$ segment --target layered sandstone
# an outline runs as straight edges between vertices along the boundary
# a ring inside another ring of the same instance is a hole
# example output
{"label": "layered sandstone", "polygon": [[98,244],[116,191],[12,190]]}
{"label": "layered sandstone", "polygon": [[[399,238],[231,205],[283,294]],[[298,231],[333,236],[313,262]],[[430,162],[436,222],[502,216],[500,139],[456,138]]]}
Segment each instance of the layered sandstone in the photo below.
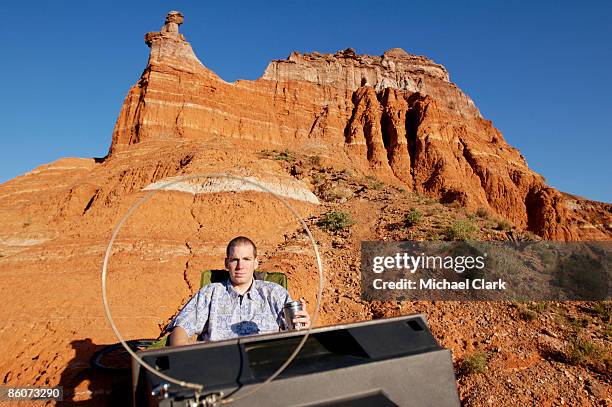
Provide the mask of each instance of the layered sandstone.
{"label": "layered sandstone", "polygon": [[348,90],[352,92],[363,86],[371,86],[378,92],[388,88],[429,95],[444,103],[447,108],[458,112],[466,118],[480,117],[480,113],[471,99],[450,81],[448,72],[444,67],[423,56],[412,55],[399,48],[389,49],[380,56],[360,55],[350,48],[333,54],[321,54],[316,52],[308,54],[301,54],[294,52],[285,60],[273,60],[264,72],[263,79],[284,82],[292,80],[304,81]]}
{"label": "layered sandstone", "polygon": [[260,80],[227,83],[201,64],[177,28],[183,17],[170,13],[161,32],[146,34],[145,41],[152,48],[149,62],[140,80],[129,92],[114,130],[110,155],[149,143],[177,143],[189,140],[216,140],[221,147],[228,139],[241,140],[252,147],[289,146],[293,149],[327,154],[403,183],[411,190],[441,198],[443,202],[457,202],[472,210],[482,207],[511,221],[516,227],[528,229],[546,238],[555,239],[603,238],[610,233],[605,224],[592,225],[592,218],[565,209],[565,199],[558,191],[545,185],[542,177],[530,170],[519,152],[507,144],[499,131],[481,116],[471,99],[452,83],[445,68],[424,57],[411,55],[400,49],[392,49],[379,56],[358,55],[350,49],[331,54],[292,54],[285,60],[272,61]]}

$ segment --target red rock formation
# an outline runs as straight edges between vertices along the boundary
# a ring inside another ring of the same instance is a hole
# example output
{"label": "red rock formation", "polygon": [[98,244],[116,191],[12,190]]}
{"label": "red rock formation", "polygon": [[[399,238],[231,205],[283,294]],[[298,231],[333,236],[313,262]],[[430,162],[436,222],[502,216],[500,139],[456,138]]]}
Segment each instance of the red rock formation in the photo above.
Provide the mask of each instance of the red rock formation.
{"label": "red rock formation", "polygon": [[399,48],[390,49],[381,56],[357,55],[354,50],[350,49],[339,51],[333,55],[315,53],[303,55],[294,52],[285,60],[276,60],[270,63],[262,78],[282,82],[293,80],[305,81],[346,90],[353,91],[362,86],[372,86],[378,92],[390,88],[430,95],[442,102],[450,109],[454,110],[466,117],[479,117],[480,115],[472,100],[450,82],[448,73],[444,67],[422,56],[411,55]]}
{"label": "red rock formation", "polygon": [[[287,60],[272,61],[260,80],[226,83],[200,63],[178,29],[183,20],[179,13],[170,13],[161,31],[147,34],[144,41],[152,48],[149,62],[140,80],[129,92],[114,130],[110,155],[145,142],[176,142],[180,140],[220,140],[231,138],[257,141],[260,146],[280,145],[327,151],[340,158],[346,155],[382,176],[393,176],[416,191],[441,198],[444,203],[456,201],[471,209],[483,207],[508,219],[519,228],[527,228],[548,239],[576,239],[582,236],[578,223],[589,223],[588,219],[568,217],[563,196],[557,191],[546,186],[541,176],[530,170],[521,154],[505,142],[500,132],[481,116],[471,99],[450,82],[446,69],[424,57],[411,55],[400,49],[391,49],[379,57],[356,54],[351,48],[332,55],[292,53]],[[602,234],[590,231],[589,236],[602,238],[609,233],[600,227],[596,227]]]}
{"label": "red rock formation", "polygon": [[394,175],[405,183],[409,185],[413,184],[411,159],[409,151],[409,147],[407,133],[407,119],[408,105],[402,93],[392,88],[386,88],[383,93],[382,98],[382,104],[384,107],[381,124],[384,130],[382,134],[387,135],[383,140],[387,150],[388,160],[389,164]]}

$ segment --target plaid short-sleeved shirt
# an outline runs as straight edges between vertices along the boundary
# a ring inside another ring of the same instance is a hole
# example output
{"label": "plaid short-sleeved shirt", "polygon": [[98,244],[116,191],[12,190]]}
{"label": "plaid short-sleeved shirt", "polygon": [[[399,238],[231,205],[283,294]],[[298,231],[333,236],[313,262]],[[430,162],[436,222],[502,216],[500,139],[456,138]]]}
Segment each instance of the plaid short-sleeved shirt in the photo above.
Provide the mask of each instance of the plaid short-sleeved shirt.
{"label": "plaid short-sleeved shirt", "polygon": [[277,332],[281,329],[286,329],[283,317],[283,307],[286,302],[292,301],[286,289],[275,283],[255,279],[250,289],[242,296],[236,293],[229,279],[222,283],[212,283],[201,288],[198,292],[183,308],[171,324],[171,328],[179,326],[186,330],[188,336],[198,333],[198,340],[211,341],[223,340],[242,336],[263,333]]}

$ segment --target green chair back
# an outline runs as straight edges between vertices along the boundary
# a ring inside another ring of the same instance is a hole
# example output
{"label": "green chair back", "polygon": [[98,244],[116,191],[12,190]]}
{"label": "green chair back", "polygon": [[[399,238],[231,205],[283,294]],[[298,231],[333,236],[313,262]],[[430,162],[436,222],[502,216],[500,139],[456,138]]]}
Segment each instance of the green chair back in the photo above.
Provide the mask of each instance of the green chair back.
{"label": "green chair back", "polygon": [[[229,278],[229,272],[226,270],[204,270],[201,275],[200,287],[204,287],[206,285],[211,283],[222,282]],[[287,289],[288,285],[287,278],[284,273],[276,272],[256,271],[254,275],[255,279],[267,281],[276,283],[282,286]]]}

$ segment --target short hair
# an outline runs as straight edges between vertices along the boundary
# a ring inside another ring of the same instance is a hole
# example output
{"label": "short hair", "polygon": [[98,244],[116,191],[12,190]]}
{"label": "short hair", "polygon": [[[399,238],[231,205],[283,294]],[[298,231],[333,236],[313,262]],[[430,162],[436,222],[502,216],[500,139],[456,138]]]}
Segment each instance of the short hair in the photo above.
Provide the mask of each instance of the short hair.
{"label": "short hair", "polygon": [[255,258],[257,257],[257,250],[256,246],[251,239],[248,238],[243,236],[238,236],[230,241],[227,246],[226,251],[226,257],[229,258],[230,254],[230,253],[234,247],[242,245],[251,245],[253,249],[253,253]]}

